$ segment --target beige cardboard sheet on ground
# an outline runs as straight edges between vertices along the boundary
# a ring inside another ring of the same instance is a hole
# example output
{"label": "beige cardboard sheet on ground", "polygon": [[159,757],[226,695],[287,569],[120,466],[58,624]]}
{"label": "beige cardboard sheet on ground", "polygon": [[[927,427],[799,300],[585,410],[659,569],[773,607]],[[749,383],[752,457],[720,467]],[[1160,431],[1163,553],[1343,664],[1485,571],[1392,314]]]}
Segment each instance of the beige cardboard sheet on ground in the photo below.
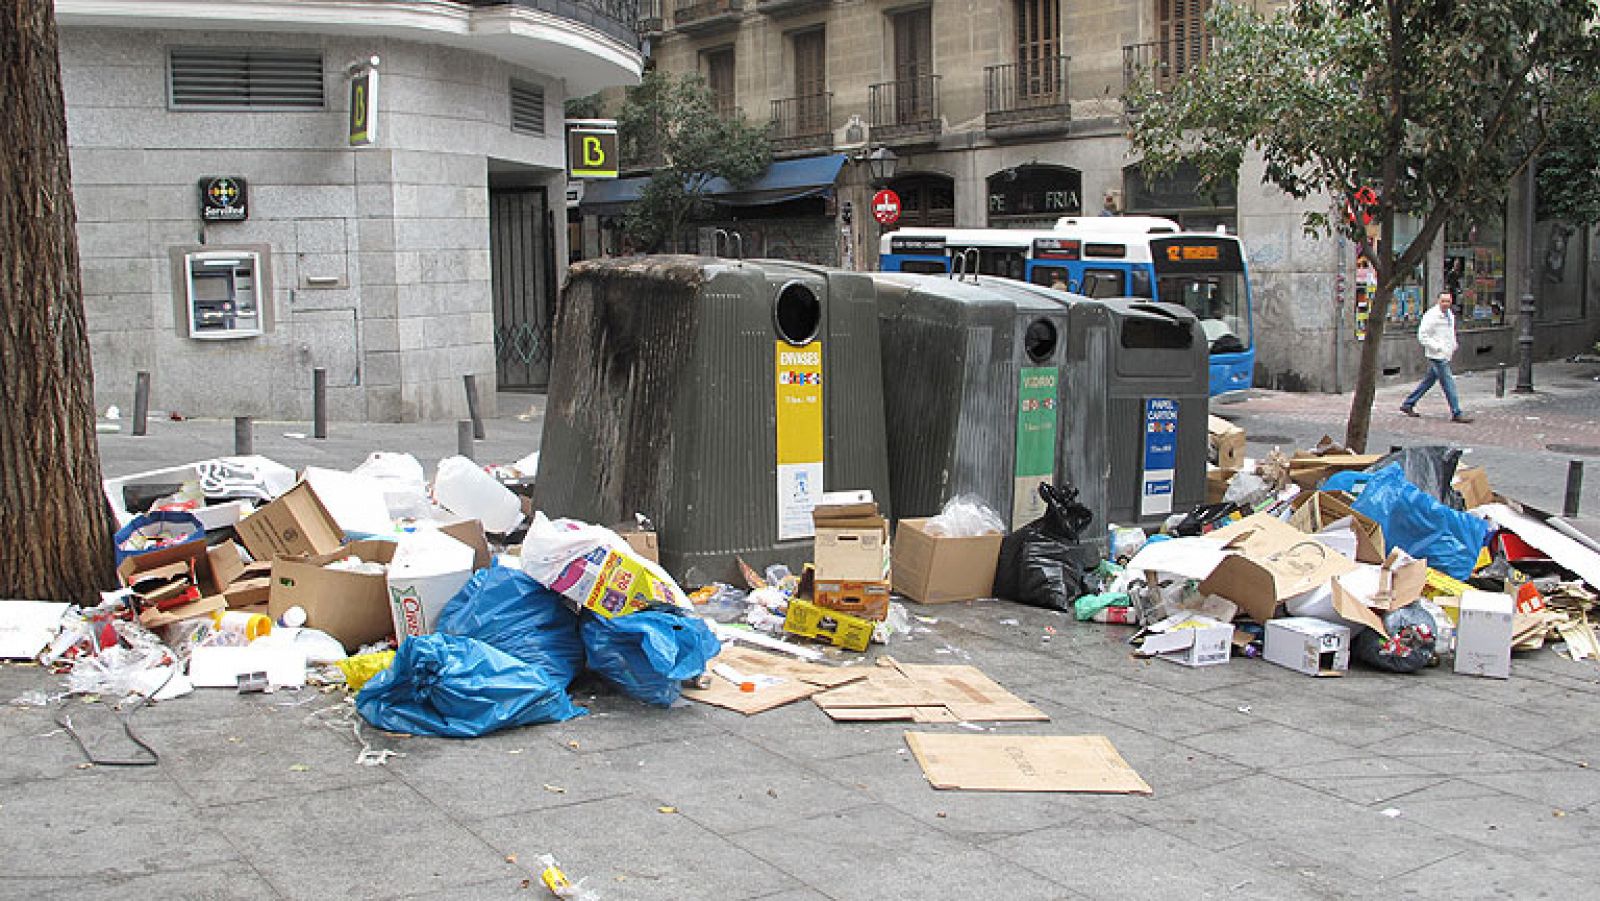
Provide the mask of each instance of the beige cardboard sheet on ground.
{"label": "beige cardboard sheet on ground", "polygon": [[930,784],[937,789],[988,791],[1154,794],[1148,784],[1132,769],[1104,736],[1052,736],[984,735],[908,732],[905,738]]}
{"label": "beige cardboard sheet on ground", "polygon": [[920,723],[945,723],[967,721],[1049,721],[1046,714],[1012,694],[974,667],[957,665],[922,665],[902,664],[889,657],[878,659],[878,666],[867,671],[863,681],[815,695],[812,700],[835,721],[876,721],[909,720]]}
{"label": "beige cardboard sheet on ground", "polygon": [[733,710],[748,715],[764,712],[841,685],[864,679],[869,672],[864,668],[845,669],[814,664],[781,655],[769,653],[729,643],[712,662],[729,665],[742,674],[753,676],[773,676],[785,680],[782,684],[763,687],[753,692],[742,692],[739,687],[721,676],[713,675],[710,687],[703,689],[683,689],[683,696],[692,700]]}

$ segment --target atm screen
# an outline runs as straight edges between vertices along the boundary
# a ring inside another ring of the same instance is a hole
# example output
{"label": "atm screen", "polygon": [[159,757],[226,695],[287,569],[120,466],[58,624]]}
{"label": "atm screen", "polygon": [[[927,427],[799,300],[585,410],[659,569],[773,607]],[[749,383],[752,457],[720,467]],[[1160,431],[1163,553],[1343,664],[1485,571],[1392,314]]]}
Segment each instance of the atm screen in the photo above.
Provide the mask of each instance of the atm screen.
{"label": "atm screen", "polygon": [[214,273],[197,273],[192,277],[193,295],[195,302],[223,302],[231,300],[230,272]]}

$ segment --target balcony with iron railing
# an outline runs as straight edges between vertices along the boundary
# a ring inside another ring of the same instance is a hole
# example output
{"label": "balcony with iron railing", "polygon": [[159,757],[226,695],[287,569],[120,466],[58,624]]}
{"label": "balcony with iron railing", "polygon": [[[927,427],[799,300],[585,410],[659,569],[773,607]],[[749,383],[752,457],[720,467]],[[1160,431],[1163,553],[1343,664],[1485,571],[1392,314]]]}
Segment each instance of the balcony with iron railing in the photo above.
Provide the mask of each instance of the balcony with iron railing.
{"label": "balcony with iron railing", "polygon": [[634,48],[639,47],[639,24],[641,0],[457,0],[465,5],[477,8],[510,7],[552,14],[587,25]]}
{"label": "balcony with iron railing", "polygon": [[872,141],[887,144],[931,143],[937,139],[941,131],[938,75],[924,75],[869,86],[869,126]]}
{"label": "balcony with iron railing", "polygon": [[774,154],[783,154],[832,150],[833,141],[832,120],[832,93],[815,94],[772,100],[769,138]]}
{"label": "balcony with iron railing", "polygon": [[986,128],[991,134],[1036,134],[1066,130],[1070,126],[1071,108],[1069,100],[1069,57],[1051,56],[985,68]]}
{"label": "balcony with iron railing", "polygon": [[831,0],[756,0],[756,10],[763,14],[776,17],[789,16],[827,7],[831,4]]}
{"label": "balcony with iron railing", "polygon": [[668,0],[637,0],[638,4],[637,15],[637,32],[641,38],[658,36],[664,32],[665,26],[665,5]]}
{"label": "balcony with iron railing", "polygon": [[742,14],[744,0],[696,0],[689,2],[678,0],[674,10],[673,25],[679,31],[692,34],[707,34],[736,27]]}
{"label": "balcony with iron railing", "polygon": [[1157,90],[1167,90],[1182,79],[1187,72],[1205,60],[1211,53],[1213,39],[1209,34],[1199,33],[1188,38],[1163,40],[1123,46],[1123,88],[1125,93],[1140,79],[1151,78]]}

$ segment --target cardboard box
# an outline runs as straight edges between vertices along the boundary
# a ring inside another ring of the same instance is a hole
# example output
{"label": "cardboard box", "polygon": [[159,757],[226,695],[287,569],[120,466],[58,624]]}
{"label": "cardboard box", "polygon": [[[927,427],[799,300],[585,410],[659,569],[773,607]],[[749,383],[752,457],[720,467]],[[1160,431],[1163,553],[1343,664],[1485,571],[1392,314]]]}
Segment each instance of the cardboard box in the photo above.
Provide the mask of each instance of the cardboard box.
{"label": "cardboard box", "polygon": [[327,632],[353,652],[362,645],[381,640],[391,635],[393,628],[386,574],[365,574],[325,569],[326,564],[351,556],[388,565],[397,547],[393,541],[361,540],[326,554],[311,556],[279,557],[273,561],[268,606],[270,615],[277,621],[289,607],[301,606],[307,614],[306,626]]}
{"label": "cardboard box", "polygon": [[1465,508],[1469,509],[1496,502],[1496,497],[1490,486],[1486,472],[1480,467],[1458,467],[1451,485],[1462,496]]}
{"label": "cardboard box", "polygon": [[913,518],[899,520],[891,553],[894,590],[921,603],[930,604],[948,603],[992,596],[998,558],[1003,535],[995,534],[959,538],[930,534],[926,529],[927,518]]}
{"label": "cardboard box", "polygon": [[1421,596],[1427,580],[1427,567],[1425,561],[1412,559],[1397,547],[1380,567],[1364,566],[1331,580],[1331,600],[1334,613],[1343,620],[1367,626],[1388,637],[1382,616],[1406,606]]}
{"label": "cardboard box", "polygon": [[1333,453],[1322,455],[1298,451],[1290,461],[1290,479],[1304,490],[1313,490],[1325,479],[1334,473],[1353,470],[1364,470],[1381,459],[1383,455],[1367,454]]}
{"label": "cardboard box", "polygon": [[390,562],[386,579],[396,641],[435,632],[439,613],[472,577],[475,549],[440,530],[421,528],[401,536]]}
{"label": "cardboard box", "polygon": [[1340,519],[1351,517],[1357,540],[1356,557],[1357,562],[1379,565],[1386,561],[1385,545],[1381,526],[1366,516],[1353,510],[1348,496],[1341,492],[1314,491],[1300,494],[1293,499],[1291,506],[1294,511],[1289,520],[1290,525],[1309,534],[1318,532]]}
{"label": "cardboard box", "polygon": [[1219,543],[1230,552],[1204,578],[1200,586],[1201,593],[1218,595],[1237,604],[1242,612],[1256,622],[1263,624],[1272,619],[1283,600],[1326,584],[1334,577],[1353,571],[1357,564],[1303,532],[1269,515],[1256,514],[1229,526],[1206,535],[1203,540]]}
{"label": "cardboard box", "polygon": [[1138,653],[1142,656],[1157,656],[1185,666],[1196,667],[1223,664],[1230,660],[1234,627],[1230,624],[1197,614],[1179,613],[1150,626]]}
{"label": "cardboard box", "polygon": [[813,602],[824,608],[879,622],[887,618],[890,601],[890,584],[885,581],[853,581],[821,580],[813,583]]}
{"label": "cardboard box", "polygon": [[302,555],[313,556],[325,555],[337,551],[343,539],[343,532],[307,482],[301,482],[280,497],[239,522],[236,531],[253,557],[259,561],[269,561],[279,557]]}
{"label": "cardboard box", "polygon": [[835,646],[857,651],[865,651],[871,639],[874,627],[870,621],[844,613],[830,610],[797,598],[790,601],[784,627],[786,632],[826,642]]}
{"label": "cardboard box", "polygon": [[1215,449],[1216,466],[1221,469],[1231,469],[1237,471],[1242,465],[1245,456],[1246,444],[1246,435],[1243,429],[1225,420],[1213,415],[1208,415],[1208,440],[1211,448]]}
{"label": "cardboard box", "polygon": [[650,531],[633,530],[617,532],[638,555],[655,563],[660,563],[658,536],[656,532]]}
{"label": "cardboard box", "polygon": [[147,578],[153,578],[164,583],[169,588],[154,595],[142,595],[145,600],[156,603],[188,593],[189,588],[195,589],[194,598],[221,596],[230,583],[246,570],[236,544],[229,539],[209,548],[203,541],[195,541],[160,549],[124,559],[117,569],[118,575],[123,584],[130,587]]}
{"label": "cardboard box", "polygon": [[891,562],[888,527],[869,491],[825,493],[812,512],[815,532],[813,556],[817,578],[841,581],[883,581],[889,578]]}
{"label": "cardboard box", "polygon": [[1468,590],[1460,597],[1454,669],[1456,673],[1503,679],[1509,678],[1513,630],[1514,600],[1506,594]]}
{"label": "cardboard box", "polygon": [[1269,662],[1313,676],[1341,676],[1348,669],[1350,652],[1351,630],[1346,626],[1304,617],[1271,619],[1265,624],[1263,657]]}

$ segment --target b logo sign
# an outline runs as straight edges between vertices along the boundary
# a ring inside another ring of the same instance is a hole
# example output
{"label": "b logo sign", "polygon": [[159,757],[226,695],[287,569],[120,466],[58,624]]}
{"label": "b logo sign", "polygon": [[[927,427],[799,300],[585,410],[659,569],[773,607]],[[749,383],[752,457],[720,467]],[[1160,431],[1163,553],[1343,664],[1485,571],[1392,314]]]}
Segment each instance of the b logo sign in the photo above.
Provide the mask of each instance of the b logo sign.
{"label": "b logo sign", "polygon": [[619,172],[618,159],[618,137],[615,128],[575,127],[568,130],[569,175],[578,178],[616,178]]}

